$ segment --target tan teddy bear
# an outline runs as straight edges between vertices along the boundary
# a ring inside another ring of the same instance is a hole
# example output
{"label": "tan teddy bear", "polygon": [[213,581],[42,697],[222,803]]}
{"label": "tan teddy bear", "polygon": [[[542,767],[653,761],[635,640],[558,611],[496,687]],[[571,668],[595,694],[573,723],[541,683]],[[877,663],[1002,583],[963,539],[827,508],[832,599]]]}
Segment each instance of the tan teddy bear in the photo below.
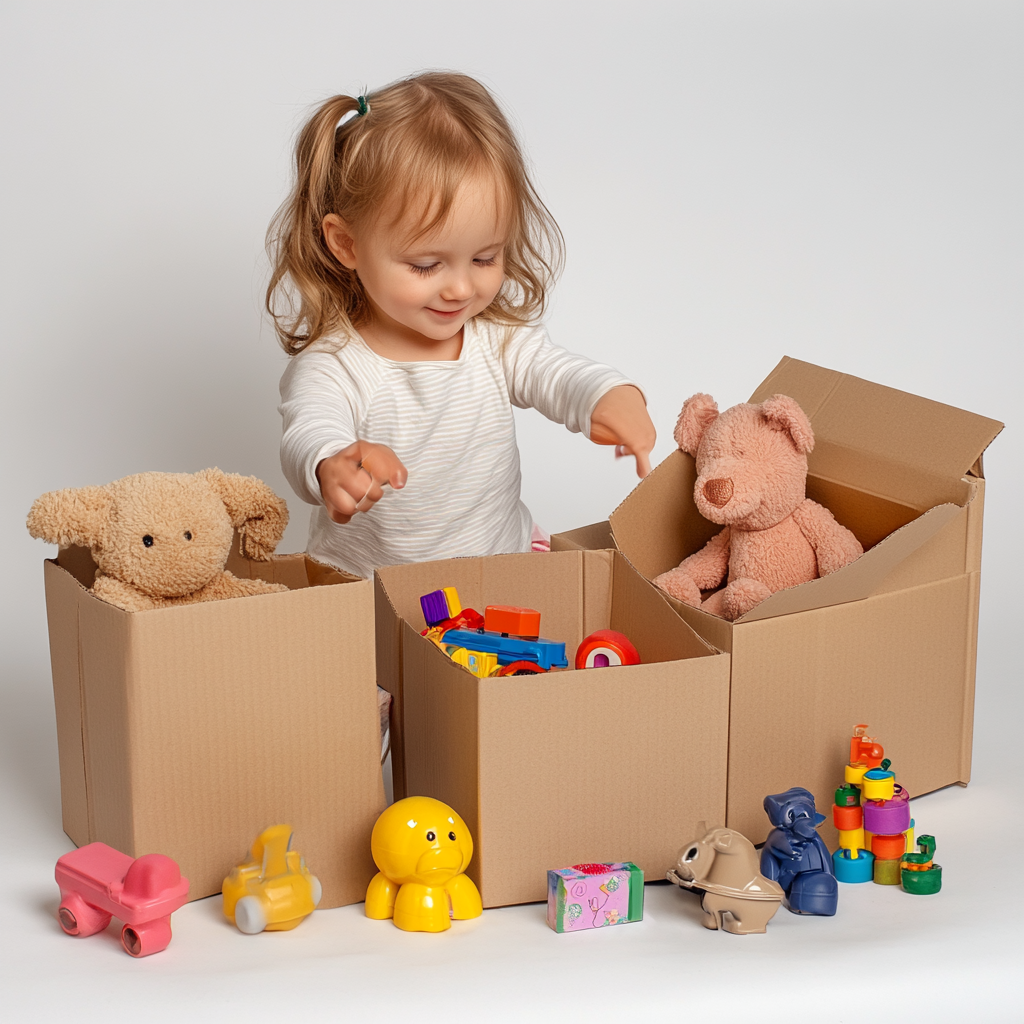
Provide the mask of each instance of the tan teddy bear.
{"label": "tan teddy bear", "polygon": [[[806,497],[807,455],[815,443],[810,421],[795,400],[783,395],[772,396],[759,405],[739,404],[719,415],[717,405],[709,395],[697,394],[685,401],[674,434],[679,447],[696,458],[697,477],[693,497],[699,512],[708,520],[726,526],[705,547],[653,581],[674,598],[732,621],[741,617],[773,593],[830,574],[858,558],[864,550],[851,531],[837,523],[829,510]],[[702,602],[700,593],[720,586],[725,581],[727,586]]]}
{"label": "tan teddy bear", "polygon": [[247,556],[255,560],[267,561],[281,538],[288,521],[287,505],[262,481],[212,468],[195,474],[145,473],[129,476],[107,485],[47,492],[35,501],[26,522],[31,535],[62,547],[76,545],[90,548],[99,570],[91,591],[100,598],[129,612],[242,596],[286,591],[287,587],[254,579],[239,579],[224,569],[236,528]]}

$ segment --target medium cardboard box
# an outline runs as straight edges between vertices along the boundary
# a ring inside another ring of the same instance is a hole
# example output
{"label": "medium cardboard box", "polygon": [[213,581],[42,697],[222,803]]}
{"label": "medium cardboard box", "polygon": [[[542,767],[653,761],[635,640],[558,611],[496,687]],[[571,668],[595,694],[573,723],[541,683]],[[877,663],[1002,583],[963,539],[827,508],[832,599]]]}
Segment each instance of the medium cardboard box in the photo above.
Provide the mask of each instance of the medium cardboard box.
{"label": "medium cardboard box", "polygon": [[[488,907],[546,899],[547,870],[583,862],[634,861],[650,879],[662,879],[699,820],[722,820],[725,812],[729,658],[713,650],[676,616],[663,596],[612,550],[467,558],[385,568],[377,571],[378,650],[384,652],[379,682],[395,696],[392,721],[395,782],[397,793],[434,796],[454,807],[468,824],[476,845],[469,871]],[[424,628],[418,597],[447,585],[457,587],[463,605],[482,612],[487,603],[526,606],[541,611],[541,635],[565,642],[570,666],[580,640],[596,629],[611,628],[627,634],[638,649],[643,665],[480,679],[454,663],[418,632]]]}
{"label": "medium cardboard box", "polygon": [[[703,639],[731,655],[730,719],[727,824],[760,843],[771,828],[761,805],[765,795],[799,785],[810,789],[825,814],[841,781],[853,724],[866,722],[892,758],[901,783],[915,796],[970,779],[984,486],[981,455],[1003,424],[977,415],[786,357],[752,395],[751,403],[780,392],[796,399],[812,421],[817,443],[809,457],[808,496],[829,508],[859,538],[867,553],[837,573],[775,594],[734,624],[671,600],[678,613]],[[721,528],[701,517],[692,500],[696,471],[691,456],[676,450],[609,517],[614,544],[648,580],[677,565]],[[552,538],[554,550],[606,545],[609,525],[597,524]]]}
{"label": "medium cardboard box", "polygon": [[298,555],[276,556],[267,563],[250,562],[235,554],[227,565],[234,574],[287,584],[291,591],[128,614],[88,593],[96,568],[87,549],[69,548],[43,564],[57,724],[64,831],[78,845],[100,840],[132,856],[158,851],[174,858],[190,881],[190,900],[218,893],[230,868],[244,859],[253,840],[267,826],[284,822],[295,827],[295,844],[323,885],[322,908],[361,901],[374,870],[369,847],[370,829],[384,805],[374,661],[372,582],[351,578]]}

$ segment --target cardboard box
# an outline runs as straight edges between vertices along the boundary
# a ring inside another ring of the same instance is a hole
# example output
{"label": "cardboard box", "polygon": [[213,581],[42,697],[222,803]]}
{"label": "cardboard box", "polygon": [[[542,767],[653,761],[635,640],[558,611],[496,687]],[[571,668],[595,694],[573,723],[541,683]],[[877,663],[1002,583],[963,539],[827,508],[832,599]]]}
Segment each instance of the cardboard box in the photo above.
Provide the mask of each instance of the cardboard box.
{"label": "cardboard box", "polygon": [[218,893],[229,870],[245,858],[254,838],[269,825],[286,822],[295,828],[295,843],[323,885],[322,908],[361,901],[374,870],[368,843],[373,823],[384,805],[374,661],[372,582],[351,578],[298,555],[277,556],[267,563],[249,562],[235,553],[228,565],[233,573],[286,584],[292,591],[128,614],[88,593],[96,568],[87,549],[72,548],[43,563],[57,724],[64,831],[78,845],[100,840],[133,857],[156,851],[174,858],[190,881],[191,900]]}
{"label": "cardboard box", "polygon": [[[780,392],[796,399],[812,421],[817,443],[809,457],[808,496],[829,508],[867,549],[859,560],[830,576],[777,593],[734,623],[671,600],[678,613],[703,639],[731,655],[729,771],[726,823],[756,843],[764,840],[770,827],[762,806],[764,796],[799,784],[811,790],[824,814],[841,779],[853,724],[867,722],[913,796],[970,779],[984,482],[981,457],[1002,423],[786,357],[752,395],[751,403]],[[692,457],[676,450],[609,517],[615,545],[650,580],[699,549],[721,528],[703,519],[692,502],[696,469]],[[553,550],[584,548],[606,542],[603,523],[552,538]]]}
{"label": "cardboard box", "polygon": [[[379,683],[395,696],[392,724],[396,794],[430,795],[454,807],[472,831],[476,849],[468,873],[479,887],[486,907],[545,900],[547,871],[567,864],[632,860],[652,879],[663,878],[696,821],[724,819],[728,715],[728,658],[712,649],[678,618],[658,590],[635,574],[618,552],[600,551],[492,556],[388,567],[376,573]],[[419,596],[448,585],[457,587],[463,606],[482,611],[487,604],[522,605],[540,610],[542,636],[565,642],[570,665],[581,639],[598,628],[623,631],[638,648],[644,664],[480,679],[454,663],[424,636]]]}

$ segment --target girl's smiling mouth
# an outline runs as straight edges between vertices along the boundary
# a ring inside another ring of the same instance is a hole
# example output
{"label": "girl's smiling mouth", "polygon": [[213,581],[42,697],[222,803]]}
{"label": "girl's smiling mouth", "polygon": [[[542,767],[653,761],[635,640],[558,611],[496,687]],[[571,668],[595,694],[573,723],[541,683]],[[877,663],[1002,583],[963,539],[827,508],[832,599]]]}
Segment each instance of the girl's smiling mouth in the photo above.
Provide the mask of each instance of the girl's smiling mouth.
{"label": "girl's smiling mouth", "polygon": [[425,307],[427,311],[446,319],[454,319],[468,308],[466,305],[457,309],[449,311],[436,309],[431,307]]}

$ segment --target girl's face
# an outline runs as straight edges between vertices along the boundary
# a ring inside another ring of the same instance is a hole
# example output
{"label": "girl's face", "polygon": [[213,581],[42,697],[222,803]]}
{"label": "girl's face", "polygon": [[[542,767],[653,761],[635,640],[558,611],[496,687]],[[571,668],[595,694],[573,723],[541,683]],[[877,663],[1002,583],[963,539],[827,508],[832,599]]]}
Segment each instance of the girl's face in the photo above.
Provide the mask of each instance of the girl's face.
{"label": "girl's face", "polygon": [[503,253],[506,228],[499,209],[493,180],[474,176],[461,186],[446,221],[426,234],[414,239],[415,223],[407,222],[389,225],[383,220],[362,230],[346,224],[334,214],[325,218],[323,228],[328,247],[344,266],[356,271],[370,301],[373,318],[362,332],[369,344],[383,355],[398,359],[455,359],[459,355],[463,325],[490,305],[504,281]]}

